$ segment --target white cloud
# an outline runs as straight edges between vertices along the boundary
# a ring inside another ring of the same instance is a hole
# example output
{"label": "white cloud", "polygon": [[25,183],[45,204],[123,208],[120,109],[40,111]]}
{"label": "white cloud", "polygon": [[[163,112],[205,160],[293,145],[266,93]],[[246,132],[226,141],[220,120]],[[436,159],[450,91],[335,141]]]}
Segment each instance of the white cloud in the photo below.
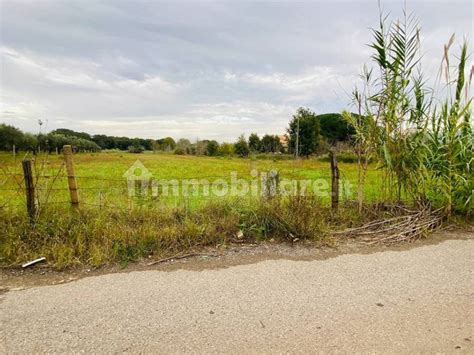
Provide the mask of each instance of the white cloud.
{"label": "white cloud", "polygon": [[[139,6],[133,1],[108,2],[99,0],[92,2],[71,0],[67,3],[42,1],[26,2],[9,1],[2,3],[0,27],[1,34],[0,122],[7,122],[29,131],[37,131],[37,119],[48,120],[48,129],[63,127],[96,133],[156,138],[164,136],[232,140],[242,133],[282,133],[297,107],[307,106],[319,113],[339,111],[347,107],[350,91],[358,81],[359,70],[364,62],[369,60],[370,27],[378,24],[377,3],[367,2],[206,2],[142,2]],[[441,57],[442,45],[454,31],[460,39],[464,34],[472,39],[472,3],[460,1],[454,8],[449,1],[437,1],[427,6],[418,1],[409,3],[409,11],[415,10],[421,20],[427,76],[433,76]],[[390,1],[382,5],[395,16],[401,15],[402,4]]]}
{"label": "white cloud", "polygon": [[332,98],[334,95],[334,91],[349,87],[355,83],[357,79],[356,68],[352,68],[352,74],[340,72],[337,68],[327,67],[316,67],[309,68],[298,74],[277,73],[268,74],[248,73],[239,74],[226,72],[224,78],[229,81],[246,83],[273,90],[286,92],[286,101],[307,100],[313,98]]}

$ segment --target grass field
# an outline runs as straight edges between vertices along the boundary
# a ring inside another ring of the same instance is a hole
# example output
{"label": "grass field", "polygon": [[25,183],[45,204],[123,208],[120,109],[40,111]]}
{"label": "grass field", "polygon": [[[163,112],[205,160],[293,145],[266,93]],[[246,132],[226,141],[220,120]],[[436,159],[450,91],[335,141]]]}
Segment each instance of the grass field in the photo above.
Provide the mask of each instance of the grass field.
{"label": "grass field", "polygon": [[[206,179],[210,182],[220,179],[230,182],[232,172],[236,173],[239,179],[251,180],[256,178],[250,175],[252,171],[266,172],[277,169],[281,179],[324,181],[328,188],[330,181],[330,170],[329,163],[312,159],[298,160],[258,159],[194,156],[182,156],[170,154],[159,154],[147,153],[143,154],[117,153],[83,153],[74,155],[74,162],[80,193],[81,202],[85,205],[116,206],[124,207],[128,204],[127,189],[127,181],[123,174],[139,159],[157,180],[186,179]],[[65,169],[61,165],[63,161],[62,155],[51,154],[34,157],[37,189],[39,203],[67,204],[69,199]],[[21,164],[22,157],[18,156],[14,159],[10,154],[0,153],[0,206],[7,208],[23,208],[25,201]],[[354,199],[357,179],[357,169],[356,164],[339,163],[342,181],[344,186],[341,194],[343,199]],[[369,172],[366,192],[368,200],[374,200],[380,191],[380,183],[377,172],[373,169]],[[170,196],[166,198],[158,198],[152,202],[156,204],[175,204],[183,202],[184,196]],[[184,199],[192,204],[209,198],[213,198],[212,194],[207,198],[199,187],[196,192]],[[327,193],[320,196],[324,201],[329,202]]]}
{"label": "grass field", "polygon": [[[118,262],[122,263],[152,256],[159,257],[197,250],[206,246],[224,247],[243,231],[243,241],[256,242],[269,238],[283,241],[306,240],[327,242],[328,231],[356,225],[371,217],[343,205],[337,212],[331,211],[329,195],[320,196],[312,194],[267,200],[259,197],[207,197],[200,193],[186,197],[128,198],[127,180],[122,176],[138,158],[156,179],[195,179],[206,178],[211,182],[219,178],[230,182],[230,173],[236,172],[238,178],[252,180],[252,170],[264,171],[278,170],[282,179],[311,180],[324,181],[329,188],[330,178],[329,163],[311,159],[296,161],[291,160],[220,158],[147,153],[143,154],[118,153],[74,154],[74,163],[79,187],[80,211],[71,211],[65,169],[60,167],[64,158],[60,155],[44,155],[35,157],[34,173],[39,212],[33,224],[27,219],[26,202],[20,156],[16,160],[4,152],[0,157],[0,238],[0,265],[15,265],[44,255],[52,267],[61,268],[77,265],[99,265]],[[356,191],[357,165],[340,163],[341,180],[351,182],[351,189],[341,194],[342,201],[353,199]],[[369,172],[366,192],[369,199],[376,200],[381,189],[379,173],[373,169]]]}

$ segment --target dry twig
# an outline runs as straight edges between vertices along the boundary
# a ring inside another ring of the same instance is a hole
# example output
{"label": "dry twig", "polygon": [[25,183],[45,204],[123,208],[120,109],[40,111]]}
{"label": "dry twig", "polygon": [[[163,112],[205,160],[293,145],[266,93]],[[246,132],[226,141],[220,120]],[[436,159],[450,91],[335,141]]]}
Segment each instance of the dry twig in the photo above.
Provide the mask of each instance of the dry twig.
{"label": "dry twig", "polygon": [[435,230],[441,226],[444,216],[441,209],[432,211],[427,208],[416,211],[405,210],[409,214],[386,219],[373,221],[360,227],[348,229],[340,232],[336,232],[335,234],[353,237],[363,236],[366,243],[372,245],[372,244],[383,243],[411,242],[424,236],[429,232]]}

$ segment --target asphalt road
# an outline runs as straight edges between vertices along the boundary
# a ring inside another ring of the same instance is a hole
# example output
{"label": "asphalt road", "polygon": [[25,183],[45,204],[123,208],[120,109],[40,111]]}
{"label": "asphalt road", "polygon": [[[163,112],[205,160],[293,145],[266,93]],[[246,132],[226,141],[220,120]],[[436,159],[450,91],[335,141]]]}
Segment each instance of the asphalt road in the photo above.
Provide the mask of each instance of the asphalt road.
{"label": "asphalt road", "polygon": [[474,240],[449,240],[437,245],[428,245],[406,251],[390,251],[364,255],[343,255],[329,260],[311,261],[272,260],[224,269],[197,271],[149,271],[113,274],[86,278],[67,284],[40,287],[8,292],[0,296],[0,352],[125,352],[192,353],[356,352],[474,352]]}

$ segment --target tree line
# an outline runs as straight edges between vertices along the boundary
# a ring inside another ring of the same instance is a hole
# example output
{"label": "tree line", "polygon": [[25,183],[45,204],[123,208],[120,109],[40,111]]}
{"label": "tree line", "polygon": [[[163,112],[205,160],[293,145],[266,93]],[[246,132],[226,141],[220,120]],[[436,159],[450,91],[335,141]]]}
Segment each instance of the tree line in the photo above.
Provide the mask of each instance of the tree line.
{"label": "tree line", "polygon": [[65,144],[73,145],[75,151],[82,152],[93,152],[103,150],[113,150],[128,151],[132,153],[140,153],[144,151],[158,151],[173,152],[179,155],[194,155],[225,156],[236,155],[244,157],[250,154],[280,154],[284,153],[308,156],[316,153],[322,146],[342,141],[348,141],[354,133],[354,129],[339,113],[333,113],[317,115],[308,108],[299,108],[290,121],[285,135],[274,135],[266,134],[260,137],[257,133],[250,134],[247,140],[243,134],[233,143],[220,143],[215,140],[199,140],[192,142],[188,139],[183,138],[176,141],[171,137],[156,139],[133,138],[104,135],[92,135],[63,128],[57,129],[47,133],[32,134],[23,132],[14,126],[0,123],[0,150],[10,151],[14,149],[18,151],[47,152],[59,152]]}

